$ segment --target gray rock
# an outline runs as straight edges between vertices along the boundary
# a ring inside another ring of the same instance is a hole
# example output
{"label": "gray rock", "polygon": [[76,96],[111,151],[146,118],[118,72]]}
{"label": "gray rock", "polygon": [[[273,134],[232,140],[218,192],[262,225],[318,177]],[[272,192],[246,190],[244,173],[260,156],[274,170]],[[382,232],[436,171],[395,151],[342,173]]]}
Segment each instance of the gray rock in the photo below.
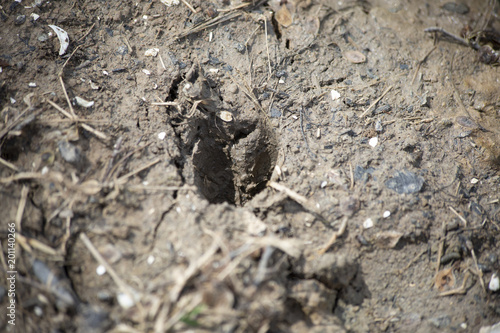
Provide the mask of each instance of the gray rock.
{"label": "gray rock", "polygon": [[127,46],[126,45],[122,45],[118,47],[116,52],[118,53],[116,54],[122,55],[126,55],[129,51]]}
{"label": "gray rock", "polygon": [[439,315],[441,316],[434,317],[429,319],[429,322],[434,326],[439,329],[441,329],[445,328],[450,325],[451,321],[451,318],[447,315]]}
{"label": "gray rock", "polygon": [[14,25],[22,25],[26,20],[26,15],[18,15],[15,19],[14,23],[16,24]]}
{"label": "gray rock", "polygon": [[405,170],[403,171],[397,171],[395,177],[391,178],[385,182],[385,186],[390,189],[395,191],[400,194],[409,194],[418,192],[421,190],[425,180],[421,177],[411,172]]}
{"label": "gray rock", "polygon": [[67,162],[74,164],[79,162],[81,158],[81,152],[79,148],[70,143],[66,141],[62,141],[58,142],[58,147],[62,158]]}

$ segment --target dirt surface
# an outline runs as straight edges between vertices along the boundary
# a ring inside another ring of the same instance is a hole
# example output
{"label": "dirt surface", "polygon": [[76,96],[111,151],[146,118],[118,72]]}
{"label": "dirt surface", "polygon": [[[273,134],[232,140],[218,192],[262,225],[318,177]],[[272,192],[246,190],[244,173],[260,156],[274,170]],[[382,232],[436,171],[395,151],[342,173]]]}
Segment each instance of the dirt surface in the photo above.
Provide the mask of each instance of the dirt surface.
{"label": "dirt surface", "polygon": [[[499,271],[500,239],[500,67],[479,61],[496,57],[491,48],[478,50],[445,37],[441,32],[423,32],[426,28],[439,27],[457,36],[468,24],[473,32],[499,28],[499,2],[395,1],[180,1],[82,1],[3,1],[0,13],[0,193],[2,269],[17,272],[0,274],[1,332],[476,332],[500,321],[500,296],[493,283]],[[58,26],[69,34],[69,48],[60,56],[60,42],[50,25]],[[15,311],[5,310],[14,299]]]}

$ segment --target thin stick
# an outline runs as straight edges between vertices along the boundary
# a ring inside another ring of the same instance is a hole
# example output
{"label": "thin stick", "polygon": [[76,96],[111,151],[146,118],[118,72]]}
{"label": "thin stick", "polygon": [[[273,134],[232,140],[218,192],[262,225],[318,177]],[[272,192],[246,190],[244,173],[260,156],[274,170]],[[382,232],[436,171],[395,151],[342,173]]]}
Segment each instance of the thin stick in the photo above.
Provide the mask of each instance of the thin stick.
{"label": "thin stick", "polygon": [[318,250],[318,255],[322,255],[330,249],[331,247],[336,241],[338,237],[342,236],[346,229],[347,225],[348,218],[344,217],[342,221],[338,231],[334,232],[334,233],[330,239],[322,248]]}
{"label": "thin stick", "polygon": [[50,104],[65,116],[70,119],[72,120],[75,118],[70,114],[66,112],[68,111],[66,111],[55,103],[50,100],[48,100],[46,101]]}
{"label": "thin stick", "polygon": [[307,198],[292,190],[278,183],[274,182],[269,182],[268,185],[269,186],[279,191],[284,193],[291,198],[297,202],[302,205],[306,205],[308,204],[308,200]]}
{"label": "thin stick", "polygon": [[423,58],[422,60],[418,62],[417,67],[416,69],[413,77],[411,82],[412,86],[414,82],[422,64],[426,61],[428,57],[437,47],[438,46],[434,46]]}
{"label": "thin stick", "polygon": [[186,285],[189,280],[206,264],[210,261],[218,250],[219,246],[215,240],[209,249],[207,249],[205,253],[199,258],[195,261],[191,263],[187,269],[185,270],[183,275],[179,277],[175,285],[172,289],[170,293],[170,300],[173,302],[177,302],[182,291]]}
{"label": "thin stick", "polygon": [[248,6],[252,4],[251,2],[246,2],[248,3],[243,3],[235,6],[233,7],[222,9],[217,9],[218,12],[228,12],[243,8]]}
{"label": "thin stick", "polygon": [[446,226],[444,220],[442,223],[442,227],[441,232],[442,230],[442,235],[440,241],[438,251],[436,266],[436,277],[438,275],[441,263],[441,258],[444,248],[444,244],[446,240]]}
{"label": "thin stick", "polygon": [[370,111],[393,87],[392,85],[391,85],[383,92],[381,96],[376,99],[363,113],[360,117],[362,118]]}
{"label": "thin stick", "polygon": [[16,228],[16,232],[19,233],[21,232],[21,226],[22,218],[26,204],[27,200],[27,196],[29,191],[27,186],[23,185],[21,192],[21,197],[19,202],[18,209],[16,215],[15,222]]}
{"label": "thin stick", "polygon": [[438,27],[431,27],[423,30],[425,31],[423,32],[438,33],[438,32],[445,36],[450,38],[455,41],[465,46],[470,46],[474,48],[476,48],[464,39],[460,37],[448,32],[442,28]]}
{"label": "thin stick", "polygon": [[[58,74],[59,77],[62,77],[63,75],[63,71],[65,67],[74,54],[80,47],[82,45],[78,45],[73,51],[66,61],[65,62],[62,67]],[[64,87],[63,88],[64,90]]]}
{"label": "thin stick", "polygon": [[125,181],[125,180],[134,175],[144,170],[149,168],[154,165],[160,162],[161,161],[159,158],[138,169],[130,172],[127,174],[117,179],[117,183],[119,184],[123,184]]}
{"label": "thin stick", "polygon": [[353,172],[352,163],[349,164],[350,172],[350,176],[351,180],[350,189],[352,190],[354,187],[354,177]]}
{"label": "thin stick", "polygon": [[92,133],[96,136],[102,139],[103,140],[107,140],[108,138],[105,134],[93,128],[87,124],[83,123],[80,123],[79,125],[86,130]]}
{"label": "thin stick", "polygon": [[59,79],[65,96],[71,112],[73,118],[76,118],[76,114],[75,114],[70,100],[68,95],[63,81],[62,75],[63,74],[59,75]]}
{"label": "thin stick", "polygon": [[[4,252],[2,251],[0,251],[0,260],[2,264],[2,266],[5,272],[9,271],[8,267],[7,266],[7,262],[5,258]],[[3,248],[1,241],[0,242],[0,248],[4,249]]]}
{"label": "thin stick", "polygon": [[268,67],[269,71],[268,76],[268,81],[270,80],[272,73],[271,63],[270,56],[268,38],[268,34],[267,21],[266,17],[262,14],[262,19],[264,20],[265,34],[266,47],[268,62]]}
{"label": "thin stick", "polygon": [[159,59],[164,70],[165,70],[167,69],[164,62],[162,57],[160,53],[159,55]]}
{"label": "thin stick", "polygon": [[0,157],[0,164],[2,164],[7,167],[14,171],[19,172],[19,169],[13,164],[7,161]]}
{"label": "thin stick", "polygon": [[184,5],[186,5],[186,7],[187,7],[195,14],[197,13],[193,6],[188,2],[185,0],[181,0]]}
{"label": "thin stick", "polygon": [[244,14],[243,13],[242,11],[234,11],[236,12],[232,12],[225,14],[227,15],[220,15],[212,19],[206,21],[191,29],[188,29],[178,34],[178,35],[172,38],[175,39],[173,40],[182,38],[187,36],[191,34],[199,32],[216,25],[227,21],[238,17]]}
{"label": "thin stick", "polygon": [[399,270],[398,273],[401,274],[405,271],[409,269],[409,267],[415,263],[420,257],[428,251],[427,249],[424,249],[411,260],[404,268]]}
{"label": "thin stick", "polygon": [[465,229],[467,226],[467,220],[462,216],[453,208],[450,205],[449,208],[464,224]]}
{"label": "thin stick", "polygon": [[483,279],[483,274],[481,269],[479,268],[475,252],[472,246],[471,245],[470,249],[475,265],[476,269],[478,273],[478,278],[479,276],[480,283],[485,294],[487,293]]}
{"label": "thin stick", "polygon": [[96,261],[101,265],[105,267],[106,270],[113,280],[123,293],[126,293],[134,301],[133,289],[128,285],[121,279],[113,268],[107,262],[102,256],[92,243],[85,233],[82,232],[79,237],[87,248]]}
{"label": "thin stick", "polygon": [[81,127],[88,131],[92,133],[96,136],[104,140],[107,140],[108,138],[105,134],[99,131],[84,123],[87,120],[78,118],[77,116],[73,114],[73,115],[70,114],[62,108],[55,103],[50,100],[46,101],[50,104],[65,116],[71,120],[78,123]]}
{"label": "thin stick", "polygon": [[311,150],[306,136],[303,127],[303,107],[301,107],[300,112],[300,125],[301,133],[307,149],[312,158],[315,159],[317,158],[317,155]]}
{"label": "thin stick", "polygon": [[465,107],[461,99],[457,89],[453,81],[453,66],[455,54],[455,52],[452,56],[452,58],[450,64],[450,68],[449,73],[450,81],[448,81],[451,86],[453,90],[455,100],[457,101],[460,107],[464,113],[465,114],[470,117],[470,115],[466,108]]}
{"label": "thin stick", "polygon": [[271,246],[266,246],[259,262],[257,271],[256,275],[254,279],[254,284],[258,286],[259,285],[264,281],[268,273],[268,268],[267,270],[268,263],[271,257],[274,252],[274,248]]}
{"label": "thin stick", "polygon": [[87,31],[77,42],[78,43],[86,37],[88,36],[88,35],[94,27],[96,24],[96,22],[93,23],[93,24]]}

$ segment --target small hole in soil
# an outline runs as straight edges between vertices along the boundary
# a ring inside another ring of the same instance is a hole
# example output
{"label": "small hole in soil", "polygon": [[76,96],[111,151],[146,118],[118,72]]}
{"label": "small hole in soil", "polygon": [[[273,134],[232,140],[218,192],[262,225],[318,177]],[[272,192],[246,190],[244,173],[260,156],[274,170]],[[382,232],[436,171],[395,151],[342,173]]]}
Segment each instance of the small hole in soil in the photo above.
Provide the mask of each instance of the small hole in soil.
{"label": "small hole in soil", "polygon": [[204,120],[199,123],[198,139],[194,146],[193,151],[194,183],[209,202],[214,203],[226,202],[237,205],[242,205],[249,200],[264,188],[272,173],[277,157],[276,141],[271,130],[265,122],[258,120],[254,122],[240,123],[236,122],[229,124],[218,121],[215,127],[213,118]]}

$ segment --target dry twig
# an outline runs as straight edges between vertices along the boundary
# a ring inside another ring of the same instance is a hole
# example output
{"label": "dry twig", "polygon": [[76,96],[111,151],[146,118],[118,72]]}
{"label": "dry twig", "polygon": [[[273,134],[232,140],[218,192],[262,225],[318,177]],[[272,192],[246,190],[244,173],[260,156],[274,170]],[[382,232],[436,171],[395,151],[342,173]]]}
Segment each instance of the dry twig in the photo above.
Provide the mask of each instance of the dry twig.
{"label": "dry twig", "polygon": [[322,255],[327,252],[340,236],[342,236],[346,229],[347,225],[348,218],[344,217],[341,222],[341,224],[339,228],[332,236],[328,242],[318,250],[318,255]]}
{"label": "dry twig", "polygon": [[377,98],[363,113],[360,117],[361,118],[362,118],[368,114],[376,105],[393,87],[392,85],[387,88],[386,89],[382,94],[382,95]]}
{"label": "dry twig", "polygon": [[468,228],[467,227],[468,224],[466,219],[456,211],[453,207],[449,206],[449,208],[464,224],[464,228]]}

